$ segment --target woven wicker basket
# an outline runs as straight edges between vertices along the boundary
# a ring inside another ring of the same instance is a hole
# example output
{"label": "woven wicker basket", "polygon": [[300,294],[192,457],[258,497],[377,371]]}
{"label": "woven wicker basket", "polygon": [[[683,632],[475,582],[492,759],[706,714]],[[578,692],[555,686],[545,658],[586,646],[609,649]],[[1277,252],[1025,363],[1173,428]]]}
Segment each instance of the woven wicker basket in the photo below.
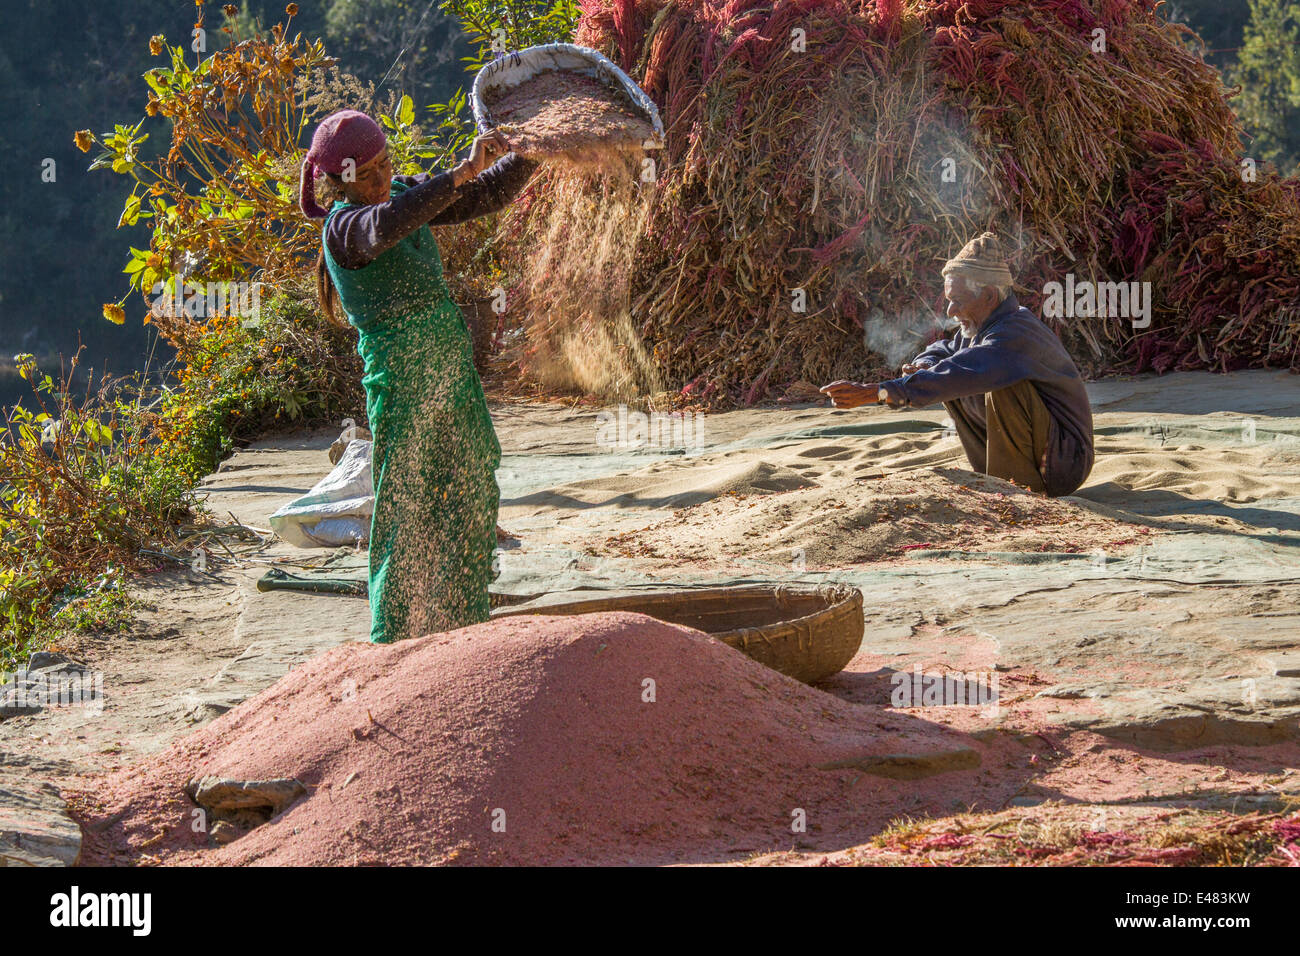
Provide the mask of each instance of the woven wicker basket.
{"label": "woven wicker basket", "polygon": [[841,585],[748,585],[731,587],[661,591],[582,600],[530,608],[514,608],[496,612],[493,617],[529,614],[570,615],[610,611],[629,611],[703,631],[737,649],[761,663],[807,684],[826,679],[843,669],[859,649],[864,633],[863,599],[858,589]]}

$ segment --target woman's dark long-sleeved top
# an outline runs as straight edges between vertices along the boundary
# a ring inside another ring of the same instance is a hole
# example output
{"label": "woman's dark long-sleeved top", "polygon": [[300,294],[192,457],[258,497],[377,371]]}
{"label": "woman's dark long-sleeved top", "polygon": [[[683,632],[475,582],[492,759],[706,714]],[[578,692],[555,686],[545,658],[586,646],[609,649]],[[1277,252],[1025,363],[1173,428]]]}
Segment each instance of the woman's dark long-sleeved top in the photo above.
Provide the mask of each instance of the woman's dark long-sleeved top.
{"label": "woman's dark long-sleeved top", "polygon": [[332,257],[344,269],[358,269],[364,267],[423,224],[435,226],[459,223],[498,211],[506,206],[524,186],[538,165],[511,152],[457,190],[448,171],[434,175],[396,176],[394,180],[411,187],[382,203],[349,207],[330,217],[324,231],[324,240]]}
{"label": "woman's dark long-sleeved top", "polygon": [[922,406],[959,400],[974,421],[985,422],[984,394],[1029,380],[1033,383],[1053,419],[1044,478],[1049,494],[1070,493],[1084,482],[1094,463],[1093,420],[1089,399],[1078,369],[1055,333],[1031,312],[1020,305],[1014,295],[1009,295],[970,338],[960,331],[953,339],[932,344],[913,361],[923,369],[881,384],[890,395],[890,403]]}

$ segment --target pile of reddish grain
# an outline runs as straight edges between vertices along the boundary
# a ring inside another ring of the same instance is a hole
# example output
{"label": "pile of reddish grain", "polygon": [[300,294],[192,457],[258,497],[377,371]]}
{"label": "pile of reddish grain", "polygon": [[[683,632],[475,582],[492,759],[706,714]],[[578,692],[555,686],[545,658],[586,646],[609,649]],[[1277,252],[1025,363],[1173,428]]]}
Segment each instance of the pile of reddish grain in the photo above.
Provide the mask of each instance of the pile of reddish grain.
{"label": "pile of reddish grain", "polygon": [[[212,864],[655,863],[721,860],[772,849],[843,847],[863,842],[906,807],[927,813],[947,809],[953,799],[985,805],[1008,798],[1017,784],[968,770],[922,780],[900,781],[817,765],[881,753],[929,753],[954,749],[957,735],[926,720],[849,704],[778,674],[701,633],[634,614],[612,613],[567,618],[516,617],[389,645],[345,644],[298,667],[269,689],[144,764],[107,776],[70,801],[85,830],[83,864]],[[187,780],[209,776],[240,780],[298,779],[307,792],[271,820],[218,848],[193,829],[196,808],[184,791]]]}
{"label": "pile of reddish grain", "polygon": [[573,164],[601,166],[610,155],[638,151],[653,134],[653,128],[647,118],[634,108],[623,93],[591,77],[570,71],[554,70],[541,73],[487,103],[498,130],[504,135],[514,151],[524,157],[551,160],[561,159]]}

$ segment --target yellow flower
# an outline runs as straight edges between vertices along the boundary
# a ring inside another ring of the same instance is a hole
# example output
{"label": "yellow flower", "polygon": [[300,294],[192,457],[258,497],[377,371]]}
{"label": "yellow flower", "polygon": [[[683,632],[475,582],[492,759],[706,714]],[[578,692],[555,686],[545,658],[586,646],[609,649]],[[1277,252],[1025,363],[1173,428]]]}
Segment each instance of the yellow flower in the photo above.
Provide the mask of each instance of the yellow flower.
{"label": "yellow flower", "polygon": [[163,35],[153,35],[149,42],[149,47],[151,55],[159,55],[162,51],[164,47],[164,41],[165,39]]}
{"label": "yellow flower", "polygon": [[295,3],[289,3],[285,9],[287,15],[291,17],[296,15],[298,11],[298,5]]}
{"label": "yellow flower", "polygon": [[125,311],[120,305],[112,304],[105,304],[103,307],[103,315],[109,321],[117,325],[124,325],[125,317]]}
{"label": "yellow flower", "polygon": [[76,132],[74,139],[75,144],[83,153],[88,151],[94,143],[94,138],[89,130],[81,130]]}

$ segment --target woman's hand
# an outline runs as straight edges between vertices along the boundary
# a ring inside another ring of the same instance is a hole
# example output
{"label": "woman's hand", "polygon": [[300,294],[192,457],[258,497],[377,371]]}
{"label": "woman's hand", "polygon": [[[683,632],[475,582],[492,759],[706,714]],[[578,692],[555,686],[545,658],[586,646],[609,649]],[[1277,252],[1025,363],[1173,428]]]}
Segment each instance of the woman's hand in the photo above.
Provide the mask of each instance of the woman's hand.
{"label": "woman's hand", "polygon": [[504,135],[497,130],[493,130],[476,138],[472,144],[470,160],[477,164],[476,173],[481,172],[502,156],[510,152],[510,147]]}
{"label": "woman's hand", "polygon": [[877,403],[879,399],[879,386],[874,384],[859,383],[846,380],[840,380],[822,387],[819,391],[830,398],[834,407],[839,408],[853,408],[865,405]]}
{"label": "woman's hand", "polygon": [[474,138],[469,157],[453,169],[453,182],[458,187],[476,177],[499,158],[509,152],[509,146],[505,138],[500,132],[495,130]]}

